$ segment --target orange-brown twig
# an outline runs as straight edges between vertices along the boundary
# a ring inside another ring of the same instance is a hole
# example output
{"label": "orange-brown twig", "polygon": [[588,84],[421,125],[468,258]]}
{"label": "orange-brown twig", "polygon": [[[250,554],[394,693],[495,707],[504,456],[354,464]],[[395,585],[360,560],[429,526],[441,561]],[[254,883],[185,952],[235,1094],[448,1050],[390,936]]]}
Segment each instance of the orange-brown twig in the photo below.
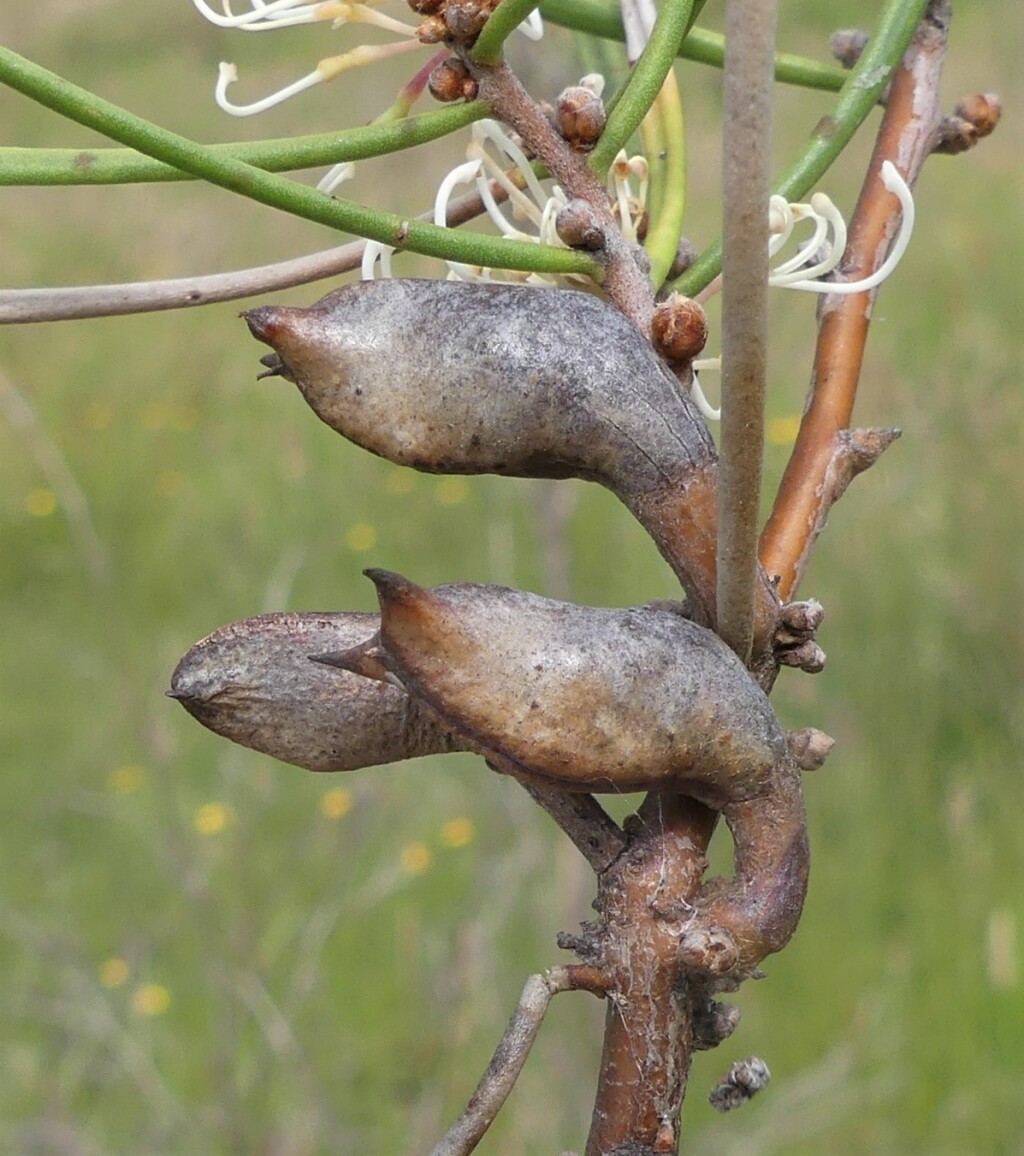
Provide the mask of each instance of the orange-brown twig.
{"label": "orange-brown twig", "polygon": [[[778,579],[778,593],[784,601],[795,595],[815,541],[825,524],[830,509],[854,474],[873,462],[895,435],[864,430],[842,436],[850,424],[874,299],[875,291],[825,298],[822,306],[810,401],[760,545],[760,557],[767,574]],[[853,217],[842,272],[850,280],[870,275],[883,261],[897,228],[898,202],[885,188],[878,176],[883,162],[889,159],[912,185],[931,150],[940,116],[938,92],[950,16],[949,0],[936,0],[930,6],[892,82],[870,167]],[[869,453],[851,456],[851,438],[863,442]]]}

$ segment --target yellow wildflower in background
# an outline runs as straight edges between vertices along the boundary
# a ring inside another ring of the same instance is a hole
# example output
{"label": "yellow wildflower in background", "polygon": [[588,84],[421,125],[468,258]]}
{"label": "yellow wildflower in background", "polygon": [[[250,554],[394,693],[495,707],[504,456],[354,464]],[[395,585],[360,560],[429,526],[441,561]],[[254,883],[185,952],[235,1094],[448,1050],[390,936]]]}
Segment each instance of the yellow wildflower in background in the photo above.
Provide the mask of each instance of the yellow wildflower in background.
{"label": "yellow wildflower in background", "polygon": [[457,476],[452,476],[439,481],[435,490],[435,499],[443,506],[455,506],[464,502],[469,495],[470,489],[468,482],[464,478]]}
{"label": "yellow wildflower in background", "polygon": [[357,523],[350,527],[346,534],[346,543],[353,552],[364,552],[373,548],[377,542],[377,531],[373,526],[366,523]]}
{"label": "yellow wildflower in background", "polygon": [[131,1003],[133,1011],[140,1016],[151,1017],[160,1015],[167,1011],[171,1002],[171,993],[165,986],[158,984],[147,984],[136,988],[132,995]]}
{"label": "yellow wildflower in background", "polygon": [[129,974],[129,968],[127,962],[121,957],[112,957],[104,962],[99,969],[99,978],[102,985],[108,988],[116,988],[121,986],[127,981]]}
{"label": "yellow wildflower in background", "polygon": [[120,765],[110,772],[106,781],[106,788],[112,793],[119,795],[125,795],[133,793],[141,788],[145,780],[145,772],[143,767],[133,764]]}
{"label": "yellow wildflower in background", "polygon": [[40,487],[31,490],[25,497],[25,508],[32,517],[47,517],[53,514],[57,508],[57,498],[50,488]]}
{"label": "yellow wildflower in background", "polygon": [[440,836],[442,844],[449,848],[455,849],[463,847],[472,841],[476,835],[474,823],[468,817],[457,817],[450,820],[443,825]]}
{"label": "yellow wildflower in background", "polygon": [[324,817],[333,820],[340,819],[349,813],[353,805],[352,792],[345,788],[333,788],[324,793],[319,800],[319,810]]}
{"label": "yellow wildflower in background", "polygon": [[199,807],[195,814],[194,821],[195,830],[204,835],[214,835],[223,832],[234,819],[233,810],[227,805],[216,802],[211,802]]}
{"label": "yellow wildflower in background", "polygon": [[403,871],[409,875],[418,875],[427,870],[432,860],[432,855],[428,847],[423,842],[412,842],[403,848],[400,855],[400,864]]}

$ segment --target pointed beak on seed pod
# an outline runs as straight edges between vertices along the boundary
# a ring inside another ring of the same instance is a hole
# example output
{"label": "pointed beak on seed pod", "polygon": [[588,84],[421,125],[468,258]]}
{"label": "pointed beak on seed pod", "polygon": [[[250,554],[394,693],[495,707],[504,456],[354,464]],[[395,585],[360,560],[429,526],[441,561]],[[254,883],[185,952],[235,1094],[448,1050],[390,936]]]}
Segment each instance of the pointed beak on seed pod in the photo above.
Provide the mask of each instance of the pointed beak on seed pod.
{"label": "pointed beak on seed pod", "polygon": [[376,615],[354,613],[322,614],[280,613],[254,617],[226,626],[191,647],[175,669],[169,694],[202,724],[219,735],[288,763],[316,771],[350,770],[459,748],[451,735],[400,689],[355,673],[344,674],[309,661],[310,653],[355,648],[374,636],[379,622]]}

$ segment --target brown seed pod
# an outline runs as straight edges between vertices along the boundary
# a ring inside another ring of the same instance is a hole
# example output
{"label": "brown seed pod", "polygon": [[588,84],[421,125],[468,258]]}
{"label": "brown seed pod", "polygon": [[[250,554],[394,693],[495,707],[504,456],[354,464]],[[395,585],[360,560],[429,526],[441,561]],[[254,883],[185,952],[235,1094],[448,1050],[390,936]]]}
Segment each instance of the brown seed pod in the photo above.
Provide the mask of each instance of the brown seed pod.
{"label": "brown seed pod", "polygon": [[[310,309],[263,306],[244,315],[254,336],[272,346],[279,358],[271,370],[295,382],[319,417],[350,440],[391,461],[428,472],[591,479],[611,488],[646,528],[686,589],[699,622],[714,622],[717,467],[716,449],[702,417],[668,368],[621,313],[592,295],[558,290],[421,281],[362,281],[331,293]],[[769,652],[779,603],[766,579],[759,590],[757,634],[763,652]]]}
{"label": "brown seed pod", "polygon": [[708,883],[680,941],[680,963],[707,974],[747,974],[762,958],[786,945],[796,926],[806,890],[809,856],[798,766],[769,702],[737,658],[718,637],[676,613],[644,607],[624,611],[583,607],[500,587],[459,584],[425,590],[388,571],[367,571],[377,585],[382,610],[379,636],[350,650],[320,659],[346,670],[380,678],[380,665],[461,739],[503,772],[561,790],[616,793],[643,789],[678,790],[722,812],[732,832],[735,850],[735,878]]}
{"label": "brown seed pod", "polygon": [[459,584],[426,590],[388,571],[369,570],[382,604],[379,637],[331,660],[374,677],[366,661],[380,662],[414,698],[426,704],[476,749],[497,755],[524,776],[567,790],[621,792],[672,787],[719,809],[761,795],[774,765],[787,751],[786,738],[767,699],[732,652],[717,636],[676,614],[645,608],[611,610],[559,602],[505,587]]}
{"label": "brown seed pod", "polygon": [[455,739],[400,688],[353,674],[340,674],[309,661],[309,654],[356,645],[374,634],[380,621],[376,615],[355,613],[278,613],[253,617],[221,628],[189,649],[174,671],[170,692],[202,725],[235,742],[291,764],[315,771],[350,770],[459,748]]}

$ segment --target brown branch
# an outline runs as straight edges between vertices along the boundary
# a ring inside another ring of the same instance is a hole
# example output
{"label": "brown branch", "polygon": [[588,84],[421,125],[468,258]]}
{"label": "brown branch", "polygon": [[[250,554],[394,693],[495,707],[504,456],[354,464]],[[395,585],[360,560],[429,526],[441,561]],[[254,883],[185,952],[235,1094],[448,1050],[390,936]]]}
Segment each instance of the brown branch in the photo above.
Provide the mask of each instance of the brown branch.
{"label": "brown branch", "polygon": [[717,559],[717,631],[744,662],[749,659],[753,640],[760,496],[764,438],[764,409],[768,323],[768,225],[776,4],[771,0],[753,4],[732,0],[726,4],[726,45],[724,73],[722,387]]}
{"label": "brown branch", "polygon": [[531,98],[507,64],[483,65],[466,58],[466,63],[479,85],[479,98],[485,101],[497,117],[512,128],[522,139],[529,153],[541,159],[570,200],[581,200],[590,205],[603,227],[604,249],[596,254],[605,266],[605,278],[602,287],[607,296],[645,336],[649,335],[654,303],[654,292],[648,274],[646,257],[641,249],[627,242],[615,222],[604,187],[586,163],[585,154],[575,151],[556,131],[538,104]]}
{"label": "brown branch", "polygon": [[[822,305],[810,398],[795,445],[761,541],[760,557],[767,574],[778,577],[778,591],[783,600],[793,597],[806,568],[815,539],[827,520],[829,508],[846,486],[834,484],[844,454],[849,454],[849,442],[865,435],[840,436],[850,425],[875,291],[824,298]],[[879,175],[883,162],[889,159],[912,185],[933,146],[940,117],[938,91],[950,16],[950,0],[933,0],[893,80],[875,148],[850,228],[849,241],[841,268],[844,278],[851,281],[869,275],[882,263],[897,229],[898,201],[884,188]],[[868,449],[862,470],[885,448],[875,437],[875,455]]]}
{"label": "brown branch", "polygon": [[716,1017],[703,980],[685,977],[678,963],[679,930],[692,915],[706,865],[705,854],[715,823],[715,813],[691,799],[670,794],[650,794],[630,827],[631,845],[602,880],[597,907],[603,919],[594,948],[611,981],[599,1080],[586,1156],[607,1156],[612,1152],[675,1153],[678,1147],[679,1121],[694,1048],[714,1046],[735,1026],[735,1016]]}
{"label": "brown branch", "polygon": [[552,998],[558,993],[573,990],[588,990],[600,996],[604,994],[604,979],[596,969],[583,966],[562,966],[529,977],[524,986],[518,1005],[486,1070],[464,1111],[433,1149],[430,1156],[464,1156],[473,1151],[490,1126],[514,1086],[529,1054]]}

